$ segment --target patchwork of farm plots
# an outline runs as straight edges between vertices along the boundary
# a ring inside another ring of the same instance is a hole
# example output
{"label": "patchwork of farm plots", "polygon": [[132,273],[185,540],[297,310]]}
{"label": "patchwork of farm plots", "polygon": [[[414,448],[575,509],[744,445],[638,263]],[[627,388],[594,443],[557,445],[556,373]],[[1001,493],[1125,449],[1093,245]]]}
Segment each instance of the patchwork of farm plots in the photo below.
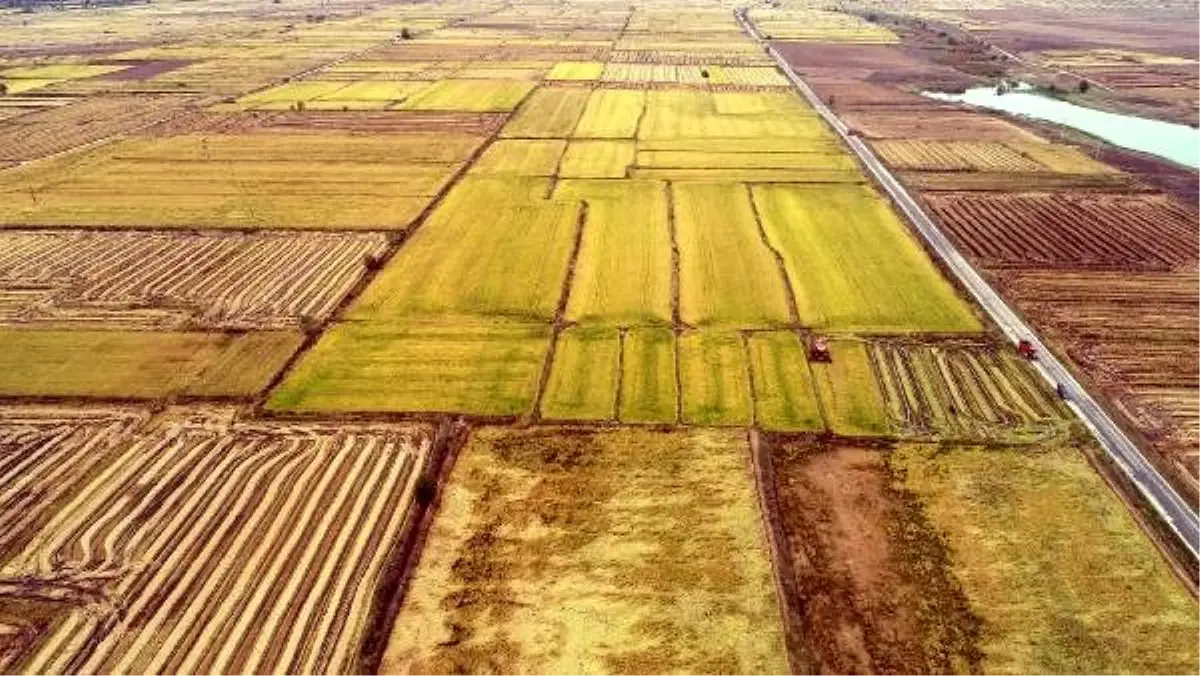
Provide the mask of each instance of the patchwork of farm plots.
{"label": "patchwork of farm plots", "polygon": [[[818,60],[819,48],[807,44],[790,52],[798,72],[813,75],[816,91],[831,102],[846,123],[870,141],[877,155],[915,189],[958,246],[1059,349],[1109,401],[1131,431],[1152,450],[1175,484],[1193,495],[1200,489],[1200,457],[1196,442],[1200,387],[1195,366],[1200,349],[1195,330],[1197,309],[1195,301],[1196,253],[1200,245],[1200,222],[1194,209],[1072,146],[1048,142],[1012,123],[982,112],[912,98],[897,87],[858,83],[859,65]],[[882,59],[876,59],[880,74],[889,72]],[[875,94],[855,97],[863,87]]]}

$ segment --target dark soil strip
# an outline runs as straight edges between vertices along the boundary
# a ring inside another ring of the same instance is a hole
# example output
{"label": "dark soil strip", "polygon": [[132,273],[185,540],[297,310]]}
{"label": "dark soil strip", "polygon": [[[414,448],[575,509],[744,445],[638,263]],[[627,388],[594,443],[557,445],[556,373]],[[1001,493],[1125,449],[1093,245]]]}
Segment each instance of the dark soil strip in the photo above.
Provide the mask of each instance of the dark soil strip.
{"label": "dark soil strip", "polygon": [[612,420],[620,422],[620,413],[623,400],[624,372],[625,346],[628,327],[623,326],[619,328],[618,341],[617,379]]}
{"label": "dark soil strip", "polygon": [[551,342],[544,361],[530,418],[534,423],[540,419],[542,402],[551,372],[552,366],[556,352],[558,339],[562,331],[568,325],[565,315],[575,274],[577,260],[582,244],[589,208],[587,200],[580,203],[576,233],[554,318]]}
{"label": "dark soil strip", "polygon": [[428,461],[417,483],[411,518],[407,519],[381,575],[381,583],[375,592],[355,673],[365,674],[378,673],[391,634],[410,582],[415,573],[426,538],[440,503],[441,495],[458,453],[469,437],[469,428],[460,420],[444,419],[436,430]]}
{"label": "dark soil strip", "polygon": [[681,423],[683,419],[682,412],[682,403],[683,391],[681,371],[680,343],[684,326],[681,318],[680,299],[681,290],[680,273],[680,254],[673,196],[673,184],[667,181],[666,188],[669,233],[671,244],[671,308],[674,339],[673,343],[674,375],[676,388],[675,399],[675,423]]}
{"label": "dark soil strip", "polygon": [[745,369],[748,382],[751,419],[751,427],[756,429],[758,425],[757,414],[757,408],[758,404],[757,389],[749,342],[749,336],[747,332],[740,331],[739,336],[745,360]]}
{"label": "dark soil strip", "polygon": [[756,225],[762,241],[766,248],[770,250],[775,259],[786,294],[790,317],[793,324],[799,327],[800,321],[798,310],[798,305],[791,281],[788,274],[785,261],[781,253],[770,241],[765,230],[759,210],[754,197],[752,188],[750,184],[745,184],[747,195],[756,221]]}
{"label": "dark soil strip", "polygon": [[810,660],[800,658],[795,647],[804,645],[801,614],[795,602],[799,595],[795,579],[791,572],[795,567],[780,517],[780,504],[777,489],[777,479],[771,457],[770,443],[761,439],[759,430],[751,429],[748,433],[753,470],[757,486],[761,512],[771,557],[773,574],[783,622],[788,661],[791,673],[797,674],[806,673],[804,666]]}

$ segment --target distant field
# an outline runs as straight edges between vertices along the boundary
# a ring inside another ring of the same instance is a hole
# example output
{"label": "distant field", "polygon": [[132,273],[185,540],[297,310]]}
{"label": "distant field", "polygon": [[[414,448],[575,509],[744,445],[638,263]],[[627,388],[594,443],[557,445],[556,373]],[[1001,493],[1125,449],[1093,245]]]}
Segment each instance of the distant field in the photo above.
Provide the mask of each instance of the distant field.
{"label": "distant field", "polygon": [[474,434],[458,461],[383,660],[383,673],[416,673],[484,670],[577,673],[658,671],[752,673],[781,673],[787,670],[776,595],[743,433],[708,430],[668,433],[627,430],[593,431],[554,428],[517,431],[483,427]]}
{"label": "distant field", "polygon": [[53,396],[125,398],[155,398],[173,395],[234,396],[251,397],[265,387],[301,343],[300,333],[279,331],[232,334],[198,332],[0,329],[0,340],[7,348],[0,352],[0,396],[48,397]]}

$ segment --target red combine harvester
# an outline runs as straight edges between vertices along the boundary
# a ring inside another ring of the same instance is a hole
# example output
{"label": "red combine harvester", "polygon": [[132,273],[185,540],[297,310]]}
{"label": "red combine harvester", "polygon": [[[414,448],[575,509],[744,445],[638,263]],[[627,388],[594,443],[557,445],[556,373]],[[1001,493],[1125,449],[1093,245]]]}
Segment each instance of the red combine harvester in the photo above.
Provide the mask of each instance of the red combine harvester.
{"label": "red combine harvester", "polygon": [[815,362],[830,363],[832,359],[828,346],[828,342],[826,338],[822,337],[817,337],[812,340],[810,344],[808,357],[810,362]]}
{"label": "red combine harvester", "polygon": [[1017,351],[1019,355],[1028,360],[1032,361],[1037,359],[1037,351],[1030,340],[1022,339],[1018,341],[1017,347]]}

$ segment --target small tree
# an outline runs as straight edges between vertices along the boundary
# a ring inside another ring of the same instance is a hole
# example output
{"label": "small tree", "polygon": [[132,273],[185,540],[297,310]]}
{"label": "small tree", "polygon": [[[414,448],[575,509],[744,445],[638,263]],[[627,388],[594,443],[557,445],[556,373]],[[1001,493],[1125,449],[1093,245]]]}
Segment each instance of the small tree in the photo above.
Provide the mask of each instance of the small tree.
{"label": "small tree", "polygon": [[1087,93],[1090,88],[1090,84],[1088,80],[1084,79],[1080,79],[1078,86],[1079,93]]}
{"label": "small tree", "polygon": [[0,82],[0,96],[5,96],[8,92],[8,87],[6,83]]}
{"label": "small tree", "polygon": [[709,72],[707,69],[701,69],[700,73],[702,78],[707,79],[710,77]]}
{"label": "small tree", "polygon": [[401,39],[408,40],[412,39],[412,34],[411,30],[407,27],[402,27],[400,33]]}

